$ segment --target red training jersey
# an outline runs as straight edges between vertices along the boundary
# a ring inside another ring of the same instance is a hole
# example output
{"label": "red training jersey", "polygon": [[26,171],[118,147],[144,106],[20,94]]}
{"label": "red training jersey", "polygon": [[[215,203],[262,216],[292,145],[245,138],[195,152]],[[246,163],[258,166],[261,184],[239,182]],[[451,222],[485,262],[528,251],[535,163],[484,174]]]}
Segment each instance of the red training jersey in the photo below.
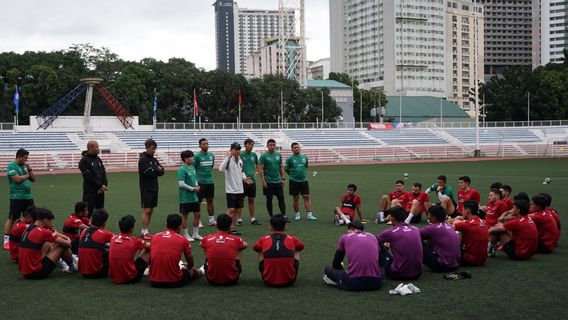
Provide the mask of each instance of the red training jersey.
{"label": "red training jersey", "polygon": [[351,219],[354,219],[355,215],[356,207],[361,205],[361,199],[359,195],[354,194],[350,196],[346,194],[341,196],[341,204],[340,211],[345,214],[349,215]]}
{"label": "red training jersey", "polygon": [[420,192],[417,194],[412,193],[414,192],[408,192],[405,197],[406,206],[405,210],[410,213],[412,206],[413,200],[418,200],[420,209],[419,213],[421,214],[425,212],[426,208],[425,204],[430,201],[429,196],[429,195],[424,192]]}
{"label": "red training jersey", "polygon": [[230,283],[236,281],[239,277],[240,272],[237,266],[236,258],[238,253],[246,248],[245,242],[239,236],[229,235],[227,232],[219,231],[216,234],[208,235],[201,241],[201,246],[205,251],[205,256],[207,264],[207,270],[206,277],[209,282],[220,285]]}
{"label": "red training jersey", "polygon": [[409,193],[411,192],[400,192],[394,191],[389,193],[389,198],[391,201],[395,200],[395,199],[399,201],[400,205],[404,208],[406,208],[406,206],[409,200]]}
{"label": "red training jersey", "polygon": [[[81,231],[79,227],[84,224],[86,224],[83,219],[84,218],[78,217],[74,214],[71,214],[65,221],[63,227],[63,234],[70,238],[71,241],[78,241],[80,237],[80,233]],[[90,219],[86,218],[88,222],[88,220]]]}
{"label": "red training jersey", "polygon": [[13,226],[10,232],[9,241],[9,248],[10,256],[12,260],[17,261],[18,259],[19,245],[21,237],[29,225],[23,221],[19,219]]}
{"label": "red training jersey", "polygon": [[134,263],[134,259],[138,251],[146,248],[146,242],[131,235],[121,233],[113,236],[110,242],[109,257],[109,276],[118,284],[129,282],[137,275],[136,265]]}
{"label": "red training jersey", "polygon": [[516,248],[516,256],[524,260],[529,259],[536,253],[538,241],[538,233],[536,225],[530,217],[526,216],[522,216],[522,217],[514,219],[503,224],[504,228],[512,233],[512,237],[515,242]]}
{"label": "red training jersey", "polygon": [[488,202],[486,206],[487,206],[485,221],[489,228],[490,227],[497,225],[498,219],[503,213],[507,211],[506,206],[504,202],[497,200],[499,201],[492,202]]}
{"label": "red training jersey", "polygon": [[476,190],[471,188],[466,191],[462,190],[458,190],[458,203],[457,212],[461,214],[462,214],[465,201],[475,201],[478,205],[480,202],[480,192]]}
{"label": "red training jersey", "polygon": [[104,267],[103,255],[107,249],[107,245],[113,237],[113,233],[104,229],[96,227],[90,227],[81,231],[78,254],[79,254],[79,272],[84,275],[91,275],[100,272]]}
{"label": "red training jersey", "polygon": [[179,262],[182,255],[183,254],[191,256],[192,252],[189,240],[178,234],[175,231],[168,229],[153,236],[151,246],[150,274],[149,278],[151,282],[168,283],[174,283],[179,281],[183,278],[183,274],[180,269]]}
{"label": "red training jersey", "polygon": [[304,245],[299,239],[294,236],[285,234],[280,232],[275,232],[259,239],[257,243],[253,246],[253,250],[263,254],[264,260],[260,263],[263,267],[261,271],[263,280],[267,285],[274,286],[284,286],[292,284],[296,279],[297,274],[296,263],[294,256],[295,251],[300,251],[304,249]]}
{"label": "red training jersey", "polygon": [[463,245],[464,251],[463,249],[462,261],[469,265],[477,266],[482,265],[486,262],[487,256],[487,245],[489,241],[488,232],[488,228],[484,221],[475,215],[473,219],[461,222],[455,224],[455,230],[461,232]]}
{"label": "red training jersey", "polygon": [[505,205],[506,210],[504,211],[508,211],[512,209],[513,209],[513,204],[514,206],[513,199],[509,197],[505,197],[505,198],[500,201],[502,201],[506,204]]}
{"label": "red training jersey", "polygon": [[552,215],[557,225],[558,231],[559,231],[559,235],[558,235],[560,238],[560,232],[561,228],[560,219],[558,214],[556,210],[551,208],[549,208],[545,209],[545,211]]}
{"label": "red training jersey", "polygon": [[545,210],[543,211],[538,211],[530,216],[536,225],[538,232],[538,239],[540,243],[550,251],[554,251],[558,243],[559,237],[559,233],[556,222],[553,216]]}
{"label": "red training jersey", "polygon": [[43,257],[41,251],[42,247],[45,242],[54,242],[58,236],[55,231],[40,227],[34,224],[32,224],[26,229],[21,238],[19,250],[18,263],[19,270],[22,275],[29,275],[41,271],[42,267],[42,261]]}

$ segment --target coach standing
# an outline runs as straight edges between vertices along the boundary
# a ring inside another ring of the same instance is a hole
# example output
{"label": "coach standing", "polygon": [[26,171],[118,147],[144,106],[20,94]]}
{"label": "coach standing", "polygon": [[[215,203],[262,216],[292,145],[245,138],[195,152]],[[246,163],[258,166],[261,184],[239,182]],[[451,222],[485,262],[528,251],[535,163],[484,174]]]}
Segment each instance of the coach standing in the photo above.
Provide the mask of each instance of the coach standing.
{"label": "coach standing", "polygon": [[15,221],[20,218],[21,214],[25,211],[28,206],[33,206],[34,203],[31,192],[31,183],[35,181],[35,176],[32,171],[31,167],[27,163],[29,153],[26,149],[21,148],[17,150],[15,160],[9,163],[6,169],[9,184],[10,202],[10,207],[9,216],[4,225],[4,249],[9,250],[9,238],[12,227]]}
{"label": "coach standing", "polygon": [[79,163],[79,168],[83,177],[83,196],[82,200],[88,204],[88,215],[90,217],[95,209],[104,208],[105,193],[108,189],[108,184],[105,167],[99,155],[100,151],[98,141],[92,140],[87,142],[87,150],[83,151],[81,159]]}
{"label": "coach standing", "polygon": [[152,138],[145,141],[145,151],[140,156],[138,164],[139,172],[139,182],[141,198],[142,214],[142,224],[141,237],[147,240],[151,240],[151,235],[148,230],[153,210],[157,206],[158,200],[158,177],[164,175],[164,168],[154,156],[157,148],[157,144]]}

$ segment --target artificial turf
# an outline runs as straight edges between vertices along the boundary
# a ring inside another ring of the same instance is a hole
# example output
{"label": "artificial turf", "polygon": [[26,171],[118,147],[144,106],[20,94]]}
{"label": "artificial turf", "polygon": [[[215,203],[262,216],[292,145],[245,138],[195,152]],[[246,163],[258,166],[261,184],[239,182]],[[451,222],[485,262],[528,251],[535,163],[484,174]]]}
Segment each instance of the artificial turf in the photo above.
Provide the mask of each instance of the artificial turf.
{"label": "artificial turf", "polygon": [[[449,182],[456,190],[458,176],[470,175],[473,187],[480,190],[484,203],[491,183],[497,181],[511,185],[514,193],[524,191],[530,195],[540,192],[549,192],[553,197],[553,204],[564,221],[568,207],[568,159],[535,159],[445,163],[414,163],[335,166],[310,168],[310,189],[318,222],[301,221],[289,224],[289,233],[296,235],[306,244],[296,285],[288,288],[266,288],[260,278],[256,255],[250,248],[268,229],[264,197],[259,193],[256,203],[257,215],[263,226],[250,226],[245,204],[245,225],[239,229],[250,246],[244,253],[242,274],[239,284],[233,287],[212,287],[203,278],[181,289],[153,289],[145,278],[139,284],[118,286],[107,280],[88,280],[77,274],[65,274],[57,270],[46,280],[37,281],[25,280],[18,272],[16,264],[9,260],[8,252],[0,252],[0,314],[3,319],[161,319],[177,317],[196,319],[301,319],[314,318],[337,319],[341,318],[378,319],[566,319],[565,302],[568,297],[568,242],[564,233],[555,254],[539,255],[526,262],[509,261],[502,252],[487,261],[485,267],[461,268],[472,272],[471,280],[449,281],[426,269],[420,279],[414,282],[423,292],[410,296],[390,296],[387,291],[397,286],[398,282],[386,280],[381,291],[361,293],[343,292],[322,283],[323,267],[332,260],[337,240],[346,228],[334,226],[331,212],[349,183],[357,184],[365,216],[372,220],[377,210],[377,198],[392,189],[395,181],[408,172],[407,189],[417,180],[426,186],[434,182],[437,175],[446,174]],[[64,219],[72,210],[75,202],[80,200],[82,180],[80,174],[48,174],[39,176],[31,189],[37,206],[50,208],[56,215],[56,226],[60,231]],[[109,189],[105,206],[111,214],[106,228],[114,232],[118,231],[117,220],[126,213],[140,217],[137,173],[109,173]],[[159,206],[155,211],[149,231],[156,232],[164,228],[166,215],[178,211],[178,192],[175,171],[168,171],[160,180]],[[216,172],[215,212],[225,212],[223,176]],[[8,202],[7,183],[1,183],[0,188],[2,210],[7,216]],[[192,243],[196,264],[203,264],[203,252],[197,243]],[[365,230],[377,234],[388,226],[368,223]],[[291,215],[291,198],[286,196],[287,212]],[[553,179],[549,185],[542,185],[545,176]],[[212,227],[201,229],[202,234],[214,232]]]}

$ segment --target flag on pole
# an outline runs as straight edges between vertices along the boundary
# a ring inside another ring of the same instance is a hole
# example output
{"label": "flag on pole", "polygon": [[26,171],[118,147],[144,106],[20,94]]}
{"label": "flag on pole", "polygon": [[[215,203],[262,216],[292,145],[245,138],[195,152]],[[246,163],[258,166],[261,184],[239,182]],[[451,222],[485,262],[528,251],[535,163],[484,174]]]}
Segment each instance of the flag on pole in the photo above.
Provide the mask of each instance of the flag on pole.
{"label": "flag on pole", "polygon": [[196,92],[194,88],[194,114],[195,116],[199,116],[199,109],[197,99]]}
{"label": "flag on pole", "polygon": [[20,98],[18,85],[16,85],[15,93],[14,94],[13,101],[12,101],[15,107],[15,113],[16,115],[19,114],[19,108]]}
{"label": "flag on pole", "polygon": [[238,96],[238,101],[239,105],[242,105],[243,102],[241,92],[239,89]]}
{"label": "flag on pole", "polygon": [[156,119],[157,109],[157,98],[156,93],[154,90],[154,95],[153,112],[153,118]]}

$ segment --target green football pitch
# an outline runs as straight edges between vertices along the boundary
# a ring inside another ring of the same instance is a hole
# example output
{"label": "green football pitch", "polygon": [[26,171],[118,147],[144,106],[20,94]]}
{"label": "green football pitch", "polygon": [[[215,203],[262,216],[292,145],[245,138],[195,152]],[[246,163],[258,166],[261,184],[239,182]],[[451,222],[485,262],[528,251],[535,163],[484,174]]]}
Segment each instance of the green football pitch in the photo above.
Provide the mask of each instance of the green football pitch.
{"label": "green football pitch", "polygon": [[[310,185],[314,209],[319,221],[314,223],[304,220],[289,224],[289,232],[305,242],[298,279],[294,286],[281,289],[265,287],[260,278],[256,256],[251,247],[257,239],[268,231],[267,216],[264,199],[260,194],[256,201],[257,215],[263,226],[250,226],[246,206],[244,211],[245,225],[239,228],[249,245],[243,257],[243,271],[240,282],[235,287],[211,287],[204,278],[179,289],[153,289],[145,277],[139,284],[118,286],[107,280],[88,280],[77,274],[65,274],[56,270],[49,279],[40,281],[25,280],[18,272],[16,264],[11,261],[7,252],[0,253],[0,318],[7,319],[163,319],[169,318],[212,319],[305,319],[309,318],[410,319],[422,318],[447,319],[566,319],[565,303],[568,296],[568,242],[564,233],[557,251],[550,255],[538,255],[526,262],[512,262],[501,253],[489,259],[486,266],[462,269],[472,271],[472,280],[448,281],[426,269],[420,279],[414,282],[423,292],[410,296],[390,296],[387,291],[397,286],[398,282],[386,280],[381,291],[362,293],[343,292],[322,282],[323,267],[331,262],[339,236],[347,230],[333,225],[332,212],[348,183],[355,183],[362,198],[363,214],[372,221],[377,210],[377,198],[392,189],[395,180],[402,178],[405,172],[409,173],[408,185],[417,180],[428,186],[440,174],[447,175],[449,183],[456,188],[458,176],[469,175],[472,179],[472,186],[481,191],[484,203],[490,183],[498,181],[512,185],[513,194],[522,190],[530,195],[540,192],[549,192],[553,197],[553,204],[565,221],[568,208],[568,159],[536,159],[443,163],[414,163],[310,167]],[[39,175],[32,189],[36,205],[50,208],[56,215],[56,227],[61,230],[63,221],[81,197],[82,178],[79,174]],[[140,217],[137,173],[110,173],[106,206],[111,215],[106,227],[114,232],[118,231],[117,220],[126,213]],[[164,230],[166,214],[178,212],[176,171],[168,171],[160,180],[159,206],[154,214],[150,232]],[[223,176],[215,172],[216,185],[215,212],[225,212]],[[2,213],[8,210],[7,182],[0,185]],[[196,265],[204,263],[203,252],[197,243],[192,243]],[[370,223],[365,228],[375,234],[387,227]],[[286,196],[288,214],[292,213],[291,198]],[[549,185],[542,185],[545,176],[553,179]],[[214,228],[206,227],[200,233],[212,233]]]}

